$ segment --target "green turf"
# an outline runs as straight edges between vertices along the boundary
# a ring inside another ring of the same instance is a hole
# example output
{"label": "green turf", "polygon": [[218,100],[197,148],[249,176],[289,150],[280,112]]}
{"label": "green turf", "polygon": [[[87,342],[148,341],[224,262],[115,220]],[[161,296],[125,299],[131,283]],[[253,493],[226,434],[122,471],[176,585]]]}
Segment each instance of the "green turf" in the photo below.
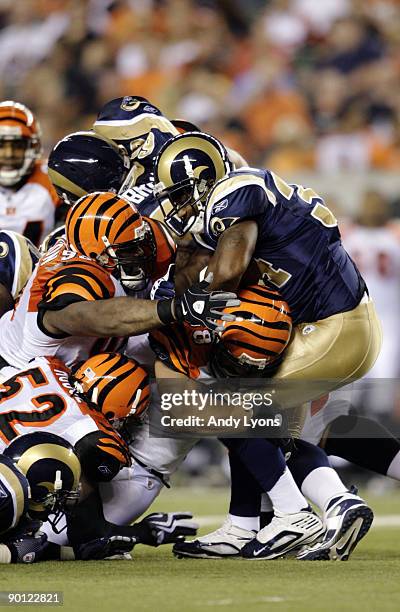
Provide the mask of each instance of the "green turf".
{"label": "green turf", "polygon": [[[302,562],[287,559],[275,561],[215,560],[177,560],[172,557],[169,546],[156,549],[137,547],[132,562],[117,561],[46,563],[29,566],[2,566],[0,570],[0,590],[60,590],[64,592],[64,610],[115,612],[122,610],[151,611],[245,610],[310,611],[385,611],[400,609],[400,571],[399,528],[378,528],[374,526],[347,563]],[[226,507],[226,491],[219,489],[197,490],[177,489],[165,493],[158,499],[155,509],[192,509],[198,516],[224,514]],[[396,491],[381,498],[367,497],[377,514],[400,514],[400,492]],[[203,533],[211,527],[203,527]]]}

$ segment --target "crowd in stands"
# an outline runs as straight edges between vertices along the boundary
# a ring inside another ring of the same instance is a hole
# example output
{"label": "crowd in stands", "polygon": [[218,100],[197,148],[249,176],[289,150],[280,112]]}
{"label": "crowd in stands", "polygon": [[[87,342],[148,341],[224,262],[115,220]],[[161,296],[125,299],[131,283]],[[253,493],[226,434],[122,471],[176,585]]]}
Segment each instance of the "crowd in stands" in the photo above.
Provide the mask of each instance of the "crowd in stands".
{"label": "crowd in stands", "polygon": [[121,95],[138,94],[148,98],[168,116],[185,118],[216,135],[241,152],[254,165],[268,165],[283,174],[298,170],[334,171],[338,170],[361,171],[372,169],[397,171],[400,164],[400,0],[193,0],[0,0],[0,98],[18,100],[28,105],[39,117],[47,151],[66,133],[89,127],[102,103]]}

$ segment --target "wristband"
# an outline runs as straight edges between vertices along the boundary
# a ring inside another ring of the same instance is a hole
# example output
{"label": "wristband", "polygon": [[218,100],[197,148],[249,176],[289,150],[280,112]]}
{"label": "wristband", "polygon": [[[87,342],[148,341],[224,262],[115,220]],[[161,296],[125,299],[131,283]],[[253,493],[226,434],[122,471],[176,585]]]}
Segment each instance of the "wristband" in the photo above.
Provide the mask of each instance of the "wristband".
{"label": "wristband", "polygon": [[174,298],[169,299],[161,300],[157,300],[157,314],[162,324],[167,325],[172,323],[176,321],[176,318],[174,314]]}

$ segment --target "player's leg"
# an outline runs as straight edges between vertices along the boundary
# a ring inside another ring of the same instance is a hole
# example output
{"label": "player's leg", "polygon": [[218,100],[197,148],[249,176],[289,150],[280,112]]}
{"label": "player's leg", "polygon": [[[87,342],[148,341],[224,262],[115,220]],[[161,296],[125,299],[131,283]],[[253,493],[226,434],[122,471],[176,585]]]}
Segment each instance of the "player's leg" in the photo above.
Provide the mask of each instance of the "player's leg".
{"label": "player's leg", "polygon": [[282,405],[289,405],[293,397],[299,404],[319,396],[330,390],[340,387],[365,375],[371,368],[378,357],[382,341],[381,327],[372,302],[364,297],[362,302],[352,311],[337,314],[322,320],[308,324],[302,323],[296,327],[285,353],[285,358],[273,379],[310,381],[314,383],[309,388],[303,384],[290,389],[288,399],[284,390],[278,390]]}
{"label": "player's leg", "polygon": [[183,557],[212,558],[234,557],[239,555],[244,544],[254,538],[259,529],[259,515],[262,489],[253,476],[235,453],[229,452],[229,459],[231,478],[231,496],[228,515],[222,526],[216,530],[194,540],[175,545],[174,554],[179,558]]}
{"label": "player's leg", "polygon": [[395,479],[400,481],[400,441],[396,438],[384,427],[376,421],[355,415],[343,415],[331,422],[324,438],[323,446],[327,455],[337,456],[364,468]]}
{"label": "player's leg", "polygon": [[300,440],[296,442],[297,449],[292,455],[288,463],[294,477],[303,494],[322,510],[325,529],[325,534],[320,542],[302,551],[298,558],[304,560],[312,560],[347,559],[358,543],[367,533],[372,523],[373,517],[373,512],[361,498],[352,490],[347,490],[335,470],[330,466],[326,454],[321,448]]}

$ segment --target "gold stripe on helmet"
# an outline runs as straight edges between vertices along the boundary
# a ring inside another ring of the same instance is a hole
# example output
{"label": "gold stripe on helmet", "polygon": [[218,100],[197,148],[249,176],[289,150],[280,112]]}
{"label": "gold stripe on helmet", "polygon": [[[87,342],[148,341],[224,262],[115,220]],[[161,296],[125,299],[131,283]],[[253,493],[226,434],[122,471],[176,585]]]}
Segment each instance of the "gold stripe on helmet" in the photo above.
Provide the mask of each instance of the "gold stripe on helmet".
{"label": "gold stripe on helmet", "polygon": [[32,274],[33,268],[31,253],[29,248],[25,237],[15,232],[14,235],[18,243],[20,251],[20,259],[17,283],[13,297],[16,298],[27,282]]}
{"label": "gold stripe on helmet", "polygon": [[20,481],[16,475],[11,468],[4,464],[0,463],[0,475],[3,476],[7,483],[13,490],[15,497],[15,513],[13,521],[11,527],[15,526],[19,520],[24,510],[24,493],[23,488]]}
{"label": "gold stripe on helmet", "polygon": [[219,150],[216,145],[204,138],[195,135],[177,139],[165,148],[159,159],[157,171],[158,175],[158,180],[167,188],[172,186],[174,182],[171,176],[172,163],[178,155],[189,149],[197,149],[207,154],[212,161],[216,170],[216,180],[220,179],[225,175],[227,171]]}
{"label": "gold stripe on helmet", "polygon": [[86,196],[87,192],[55,170],[48,167],[48,174],[50,179],[54,186],[62,190],[64,190],[75,195],[78,197]]}
{"label": "gold stripe on helmet", "polygon": [[17,464],[23,473],[27,474],[34,462],[43,459],[55,459],[67,465],[72,470],[74,481],[74,489],[78,486],[80,478],[81,467],[78,459],[73,450],[57,444],[36,444],[22,453],[18,460]]}
{"label": "gold stripe on helmet", "polygon": [[[139,116],[129,121],[99,121],[94,123],[93,130],[102,136],[115,140],[131,140],[148,134],[154,128],[164,133],[169,133],[173,136],[178,135],[179,131],[175,128],[169,120],[164,117],[149,114],[151,115]],[[113,125],[114,122],[118,125]]]}

